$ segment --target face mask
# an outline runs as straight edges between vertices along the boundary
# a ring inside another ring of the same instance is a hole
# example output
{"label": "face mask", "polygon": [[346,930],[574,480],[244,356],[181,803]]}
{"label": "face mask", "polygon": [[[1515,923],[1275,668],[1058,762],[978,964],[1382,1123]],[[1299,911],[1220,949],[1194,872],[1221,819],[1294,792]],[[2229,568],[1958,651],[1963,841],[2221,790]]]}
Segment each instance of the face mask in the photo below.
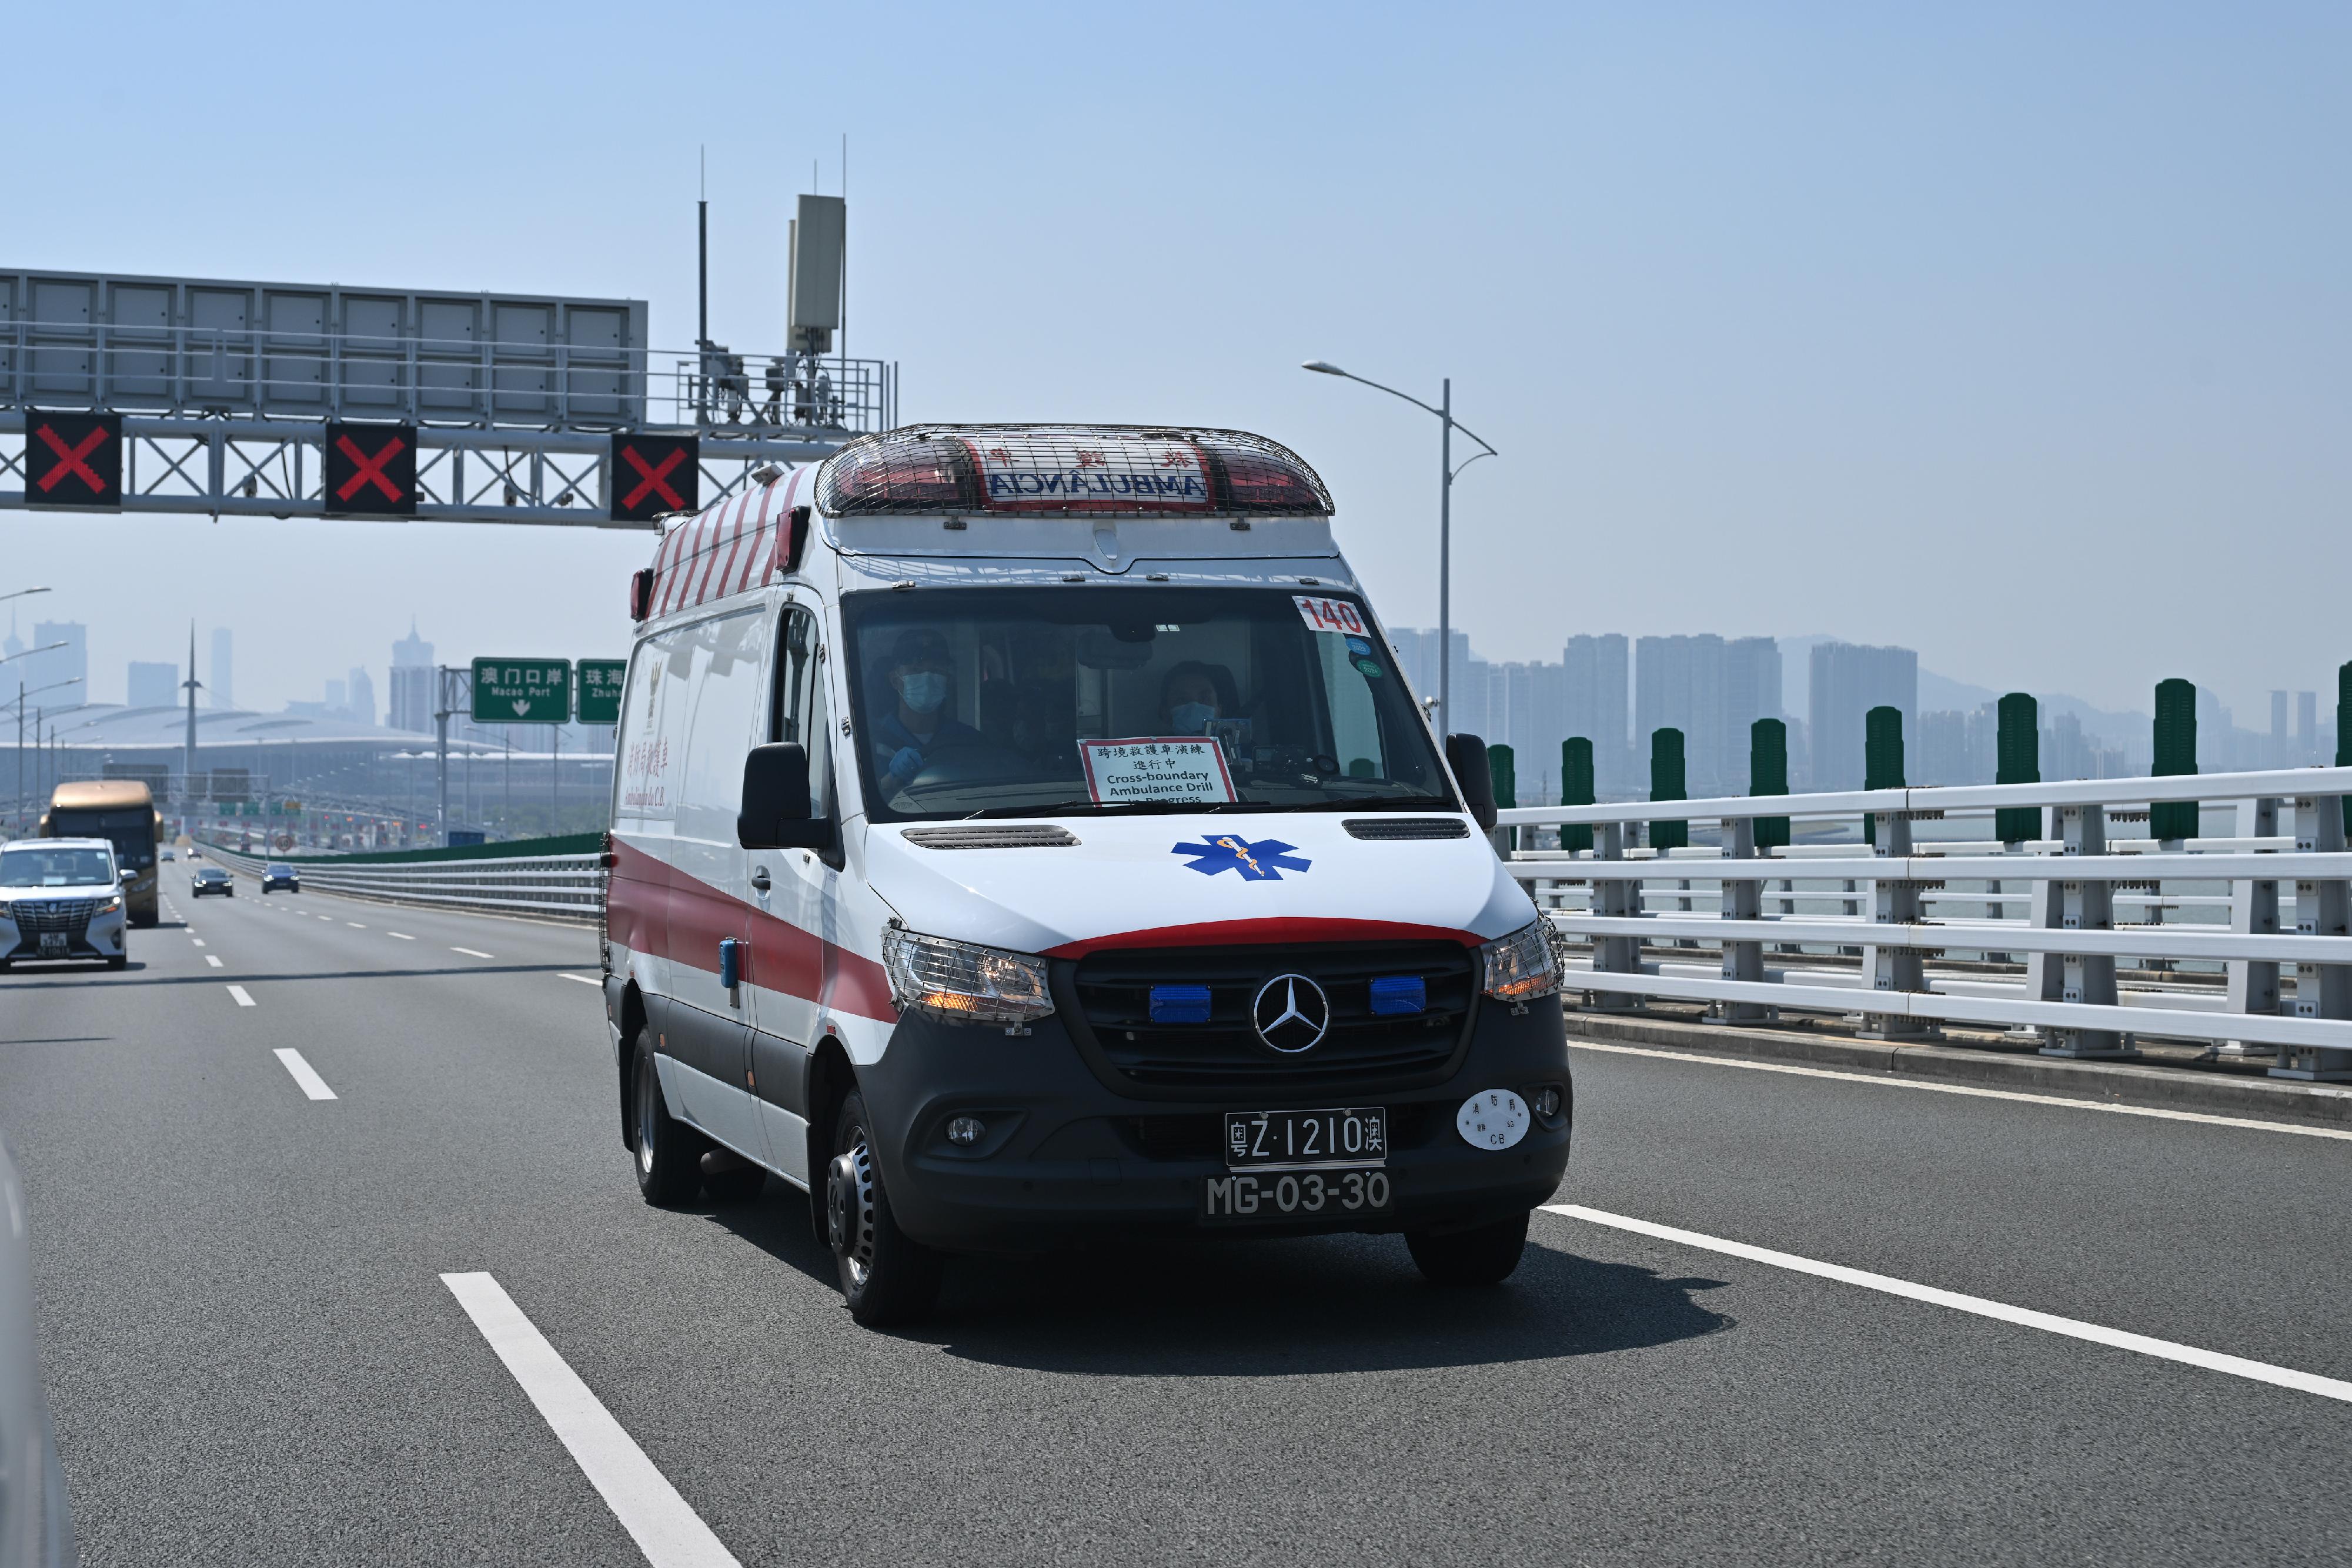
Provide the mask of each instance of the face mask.
{"label": "face mask", "polygon": [[1216,707],[1213,705],[1194,702],[1175,704],[1171,710],[1171,718],[1179,734],[1204,734],[1209,722],[1217,716]]}
{"label": "face mask", "polygon": [[911,672],[901,677],[901,695],[907,706],[918,713],[929,714],[940,708],[947,696],[948,682],[945,674],[928,672]]}

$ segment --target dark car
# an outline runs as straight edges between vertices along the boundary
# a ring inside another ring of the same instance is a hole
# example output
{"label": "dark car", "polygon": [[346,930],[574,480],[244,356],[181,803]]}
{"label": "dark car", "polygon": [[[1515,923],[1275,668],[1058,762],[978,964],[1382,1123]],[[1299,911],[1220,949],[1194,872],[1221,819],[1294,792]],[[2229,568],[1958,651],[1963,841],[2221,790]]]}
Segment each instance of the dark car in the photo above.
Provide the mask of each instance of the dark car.
{"label": "dark car", "polygon": [[229,871],[215,865],[207,865],[195,870],[191,878],[191,896],[201,896],[210,894],[217,894],[234,897],[235,887]]}
{"label": "dark car", "polygon": [[277,887],[283,887],[289,891],[299,894],[300,887],[299,876],[294,867],[282,862],[275,862],[266,866],[260,880],[260,890],[266,894]]}

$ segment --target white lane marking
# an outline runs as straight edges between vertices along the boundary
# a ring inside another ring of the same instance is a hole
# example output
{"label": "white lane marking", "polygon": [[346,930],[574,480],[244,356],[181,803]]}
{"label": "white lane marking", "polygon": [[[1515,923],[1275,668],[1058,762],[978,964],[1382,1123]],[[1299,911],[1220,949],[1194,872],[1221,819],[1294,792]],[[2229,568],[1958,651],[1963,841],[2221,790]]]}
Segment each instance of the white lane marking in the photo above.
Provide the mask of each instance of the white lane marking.
{"label": "white lane marking", "polygon": [[586,976],[566,973],[562,973],[559,977],[595,986],[600,986],[602,982],[597,978]]}
{"label": "white lane marking", "polygon": [[195,938],[192,938],[193,946],[199,948],[206,946],[206,943],[201,939]]}
{"label": "white lane marking", "polygon": [[223,967],[223,962],[218,956],[207,954],[205,957],[206,962],[209,967]]}
{"label": "white lane marking", "polygon": [[2003,1322],[2346,1402],[2352,1402],[2352,1383],[1981,1298],[1571,1204],[1542,1205],[1548,1212]]}
{"label": "white lane marking", "polygon": [[415,940],[409,935],[396,932],[387,931],[386,935],[396,939],[404,940]]}
{"label": "white lane marking", "polygon": [[488,1272],[450,1273],[439,1276],[647,1559],[656,1568],[740,1568],[738,1562]]}
{"label": "white lane marking", "polygon": [[1570,1049],[1648,1057],[1707,1065],[1812,1077],[1971,1097],[1989,1098],[2089,1111],[2352,1141],[2352,1130],[2305,1125],[2247,1118],[2088,1101],[2063,1096],[1911,1081],[1903,1078],[1776,1063],[1728,1060],[1678,1051],[1570,1040]]}
{"label": "white lane marking", "polygon": [[292,1048],[278,1048],[273,1052],[311,1101],[333,1100],[338,1097],[299,1051]]}
{"label": "white lane marking", "polygon": [[324,922],[332,923],[333,916],[326,915],[320,915],[316,917]]}
{"label": "white lane marking", "polygon": [[494,956],[485,952],[459,946],[454,946],[449,949],[457,953],[488,960]]}
{"label": "white lane marking", "polygon": [[354,929],[367,929],[367,927],[360,923],[345,922],[348,926]]}
{"label": "white lane marking", "polygon": [[239,1007],[247,1008],[256,1006],[255,1001],[242,986],[231,984],[226,988]]}

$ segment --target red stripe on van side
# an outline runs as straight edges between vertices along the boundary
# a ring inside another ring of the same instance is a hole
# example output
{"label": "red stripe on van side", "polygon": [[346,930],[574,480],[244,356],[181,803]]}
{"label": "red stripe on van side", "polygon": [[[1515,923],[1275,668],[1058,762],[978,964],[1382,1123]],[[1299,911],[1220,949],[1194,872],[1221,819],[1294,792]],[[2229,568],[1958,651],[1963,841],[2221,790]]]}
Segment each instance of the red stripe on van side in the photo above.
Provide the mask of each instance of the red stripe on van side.
{"label": "red stripe on van side", "polygon": [[748,590],[751,585],[766,548],[766,541],[775,486],[772,484],[761,491],[759,514],[753,534],[742,560],[740,573],[734,584],[734,591],[740,592]]}
{"label": "red stripe on van side", "polygon": [[748,936],[752,950],[745,978],[757,986],[814,1002],[821,1009],[895,1023],[887,975],[880,964],[758,909],[630,844],[616,833],[614,842],[616,861],[607,904],[614,938],[631,948],[716,975],[719,939]]}
{"label": "red stripe on van side", "polygon": [[712,596],[713,582],[719,584],[719,593],[724,594],[725,565],[731,566],[734,549],[740,548],[743,519],[751,497],[748,490],[736,502],[731,529],[723,518],[716,525],[696,597],[697,604],[709,602]]}
{"label": "red stripe on van side", "polygon": [[1125,932],[1075,941],[1046,949],[1046,956],[1076,959],[1097,951],[1138,948],[1242,946],[1276,946],[1291,944],[1412,940],[1444,940],[1475,947],[1486,940],[1466,930],[1407,923],[1350,918],[1264,918],[1195,924]]}

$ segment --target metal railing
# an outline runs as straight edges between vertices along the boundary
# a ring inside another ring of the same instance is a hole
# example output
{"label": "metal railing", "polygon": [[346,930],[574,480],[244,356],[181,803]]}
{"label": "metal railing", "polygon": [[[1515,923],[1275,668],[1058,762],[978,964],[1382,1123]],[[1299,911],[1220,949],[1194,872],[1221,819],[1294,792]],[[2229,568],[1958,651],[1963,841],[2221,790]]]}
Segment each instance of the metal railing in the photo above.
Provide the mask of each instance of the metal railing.
{"label": "metal railing", "polygon": [[[604,872],[598,853],[587,853],[366,865],[333,865],[308,860],[296,865],[303,887],[398,904],[515,915],[601,925],[604,904]],[[257,877],[269,859],[209,844],[205,853],[238,873]]]}
{"label": "metal railing", "polygon": [[[1591,850],[1505,849],[1507,868],[1549,912],[1568,952],[1567,992],[1595,1011],[1632,1010],[1651,1000],[1706,1003],[1711,1019],[1738,1025],[1771,1022],[1784,1010],[1853,1016],[1868,1039],[1931,1039],[1945,1023],[2009,1031],[2053,1056],[2131,1057],[2140,1037],[2210,1042],[2215,1053],[2275,1051],[2280,1077],[2352,1080],[2352,853],[2347,851],[2344,798],[2352,794],[2352,767],[2210,775],[1505,810],[1499,821],[1523,838],[1538,827],[1590,826]],[[2238,830],[2228,839],[2109,839],[2109,824],[2147,821],[2150,803],[2236,803]],[[1873,814],[1876,841],[1758,848],[1759,821],[1861,823]],[[2018,806],[2042,810],[2047,837],[2012,844],[1957,836],[1951,824]],[[1718,844],[1662,852],[1639,847],[1643,821],[1717,822]]]}
{"label": "metal railing", "polygon": [[836,439],[886,429],[897,417],[897,374],[893,362],[831,355],[735,353],[718,344],[689,351],[637,346],[230,328],[0,319],[0,407],[88,409],[194,418],[236,415],[264,421],[354,419],[553,431],[756,427]]}

